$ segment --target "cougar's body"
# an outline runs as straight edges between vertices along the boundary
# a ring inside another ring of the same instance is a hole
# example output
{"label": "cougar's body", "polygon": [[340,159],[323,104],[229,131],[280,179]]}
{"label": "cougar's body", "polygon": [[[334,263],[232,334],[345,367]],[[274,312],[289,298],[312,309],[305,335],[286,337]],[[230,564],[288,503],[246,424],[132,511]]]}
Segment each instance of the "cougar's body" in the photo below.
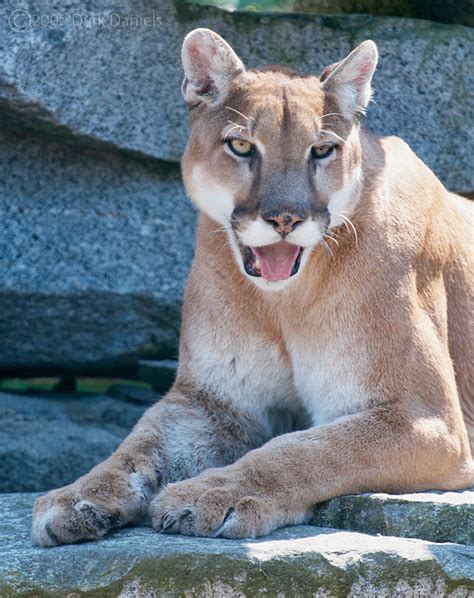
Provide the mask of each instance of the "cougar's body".
{"label": "cougar's body", "polygon": [[115,527],[136,522],[148,512],[157,531],[193,535],[235,537],[264,535],[283,525],[306,522],[315,503],[343,494],[374,491],[454,490],[473,484],[473,466],[469,438],[474,422],[472,346],[474,279],[472,259],[473,214],[470,202],[448,191],[404,142],[396,137],[376,138],[360,126],[371,95],[370,83],[378,57],[374,42],[366,42],[317,77],[276,68],[248,70],[224,40],[209,30],[198,29],[187,36],[183,48],[183,95],[190,108],[191,135],[183,160],[183,176],[188,194],[201,210],[195,256],[185,293],[178,373],[174,386],[166,397],[145,413],[128,438],[111,457],[75,483],[41,497],[35,507],[32,538],[35,543],[51,545],[99,537]]}

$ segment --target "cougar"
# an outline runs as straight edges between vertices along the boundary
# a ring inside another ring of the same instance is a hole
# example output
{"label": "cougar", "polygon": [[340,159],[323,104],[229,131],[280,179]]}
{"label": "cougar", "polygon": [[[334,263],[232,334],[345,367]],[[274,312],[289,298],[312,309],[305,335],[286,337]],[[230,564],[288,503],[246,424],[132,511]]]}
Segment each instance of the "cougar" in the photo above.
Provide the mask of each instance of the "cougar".
{"label": "cougar", "polygon": [[185,294],[177,375],[173,387],[164,398],[146,412],[114,454],[71,485],[47,493],[36,501],[31,537],[35,544],[49,546],[99,538],[114,528],[135,523],[148,515],[156,532],[231,538],[262,536],[282,526],[307,522],[315,504],[343,494],[463,489],[474,482],[469,434],[474,428],[472,329],[474,276],[472,262],[472,210],[469,201],[447,191],[431,170],[397,137],[378,138],[362,128],[361,121],[371,98],[371,82],[378,56],[375,42],[365,41],[340,62],[330,65],[318,76],[300,74],[281,66],[246,69],[236,53],[217,33],[197,28],[185,37],[182,54],[185,77],[181,91],[189,108],[190,138],[181,164],[187,193],[200,210],[196,251]]}

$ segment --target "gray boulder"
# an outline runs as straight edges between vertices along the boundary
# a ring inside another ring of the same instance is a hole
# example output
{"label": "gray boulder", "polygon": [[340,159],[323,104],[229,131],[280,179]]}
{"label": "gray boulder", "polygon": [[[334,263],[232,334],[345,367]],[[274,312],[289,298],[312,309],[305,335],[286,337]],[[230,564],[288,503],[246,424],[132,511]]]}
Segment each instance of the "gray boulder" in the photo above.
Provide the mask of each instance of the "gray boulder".
{"label": "gray boulder", "polygon": [[[142,403],[136,400],[136,393],[117,392],[110,396],[84,395],[61,395],[29,396],[1,392],[0,397],[0,492],[21,492],[42,491],[62,486],[72,482],[109,456],[118,446],[151,402],[149,394]],[[155,402],[160,396],[153,393]]]}
{"label": "gray boulder", "polygon": [[0,311],[0,369],[4,374],[64,371],[136,376],[138,358],[176,356],[179,331],[179,317],[182,293],[194,246],[195,212],[184,195],[177,168],[121,155],[100,153],[95,150],[63,145],[0,131]]}
{"label": "gray boulder", "polygon": [[324,527],[331,527],[373,534],[422,539],[437,542],[453,542],[467,544],[474,544],[474,488],[459,492],[425,492],[396,495],[380,493],[338,497],[316,506],[311,524]]}
{"label": "gray boulder", "polygon": [[197,598],[214,597],[277,596],[281,598],[349,596],[353,598],[390,598],[394,596],[447,596],[468,597],[474,590],[473,560],[474,547],[450,543],[434,543],[421,540],[374,536],[353,532],[307,526],[285,528],[261,539],[227,540],[158,535],[149,528],[138,528],[121,530],[97,542],[45,549],[31,546],[28,535],[31,522],[31,510],[35,495],[17,494],[0,496],[0,540],[2,547],[0,555],[0,595],[10,598],[17,596],[65,596],[74,591],[82,597],[90,596],[130,598],[192,596]]}

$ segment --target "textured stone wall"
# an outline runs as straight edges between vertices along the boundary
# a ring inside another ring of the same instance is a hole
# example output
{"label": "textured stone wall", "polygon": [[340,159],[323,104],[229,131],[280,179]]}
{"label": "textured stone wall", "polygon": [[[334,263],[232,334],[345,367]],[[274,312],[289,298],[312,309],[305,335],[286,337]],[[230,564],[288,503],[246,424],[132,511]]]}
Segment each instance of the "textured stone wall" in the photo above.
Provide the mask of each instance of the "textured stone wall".
{"label": "textured stone wall", "polygon": [[179,178],[179,161],[187,135],[186,114],[180,95],[181,72],[179,56],[182,37],[194,27],[209,26],[228,38],[249,66],[276,62],[314,73],[346,54],[358,42],[368,37],[377,41],[382,59],[374,81],[376,102],[370,106],[367,124],[373,131],[403,136],[452,190],[470,191],[474,188],[470,155],[473,73],[469,59],[474,40],[472,29],[407,19],[359,16],[322,17],[297,15],[265,16],[226,13],[170,0],[105,3],[72,1],[63,6],[40,1],[19,3],[7,0],[0,8],[0,375],[30,372],[104,372],[135,375],[138,359],[174,357],[177,350],[180,306],[185,279],[193,253],[195,213],[186,198]]}

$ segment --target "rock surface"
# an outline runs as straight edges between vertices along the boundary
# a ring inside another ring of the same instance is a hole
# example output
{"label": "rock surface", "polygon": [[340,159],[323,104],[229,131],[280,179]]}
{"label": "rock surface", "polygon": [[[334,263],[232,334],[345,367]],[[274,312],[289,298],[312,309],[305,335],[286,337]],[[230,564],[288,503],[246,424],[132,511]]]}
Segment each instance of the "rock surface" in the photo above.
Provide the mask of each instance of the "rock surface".
{"label": "rock surface", "polygon": [[180,305],[185,279],[193,252],[195,212],[185,197],[176,168],[164,167],[162,163],[141,160],[74,147],[0,131],[0,314],[0,371],[63,371],[136,376],[138,358],[175,356],[178,342]]}
{"label": "rock surface", "polygon": [[[21,492],[42,491],[71,483],[107,457],[114,451],[148,406],[149,402],[138,402],[134,392],[131,397],[125,393],[101,396],[91,395],[64,395],[49,393],[39,397],[1,392],[0,397],[0,492]],[[160,396],[155,394],[155,401]]]}
{"label": "rock surface", "polygon": [[474,488],[460,492],[427,492],[397,495],[378,493],[339,497],[317,506],[311,523],[315,525],[390,536],[416,538],[438,542],[453,542],[465,544],[474,544]]}
{"label": "rock surface", "polygon": [[473,30],[460,26],[445,26],[417,20],[352,15],[334,17],[236,14],[166,0],[81,3],[77,0],[61,5],[29,1],[21,4],[8,0],[0,4],[0,266],[0,374],[66,372],[136,375],[139,359],[176,358],[182,293],[193,252],[195,213],[185,197],[177,166],[187,135],[185,107],[180,97],[180,44],[185,33],[197,26],[209,26],[230,39],[249,66],[277,62],[314,73],[346,54],[358,42],[370,36],[380,45],[381,63],[375,78],[376,102],[370,108],[367,123],[374,131],[402,135],[452,190],[473,189],[469,123],[466,114],[472,113],[472,76],[469,58],[473,45]]}
{"label": "rock surface", "polygon": [[472,566],[474,547],[391,537],[377,537],[359,533],[307,526],[293,527],[278,531],[265,538],[254,540],[233,540],[193,538],[159,535],[147,528],[133,528],[119,531],[97,542],[45,549],[30,546],[28,537],[31,520],[31,510],[35,495],[16,494],[0,496],[0,542],[2,549],[0,556],[0,596],[7,598],[18,596],[65,596],[70,592],[80,593],[81,597],[90,596],[131,598],[188,596],[199,597],[241,597],[263,595],[293,598],[345,596],[353,598],[390,598],[394,596],[451,596],[466,598],[474,591],[474,576]]}
{"label": "rock surface", "polygon": [[[18,126],[34,127],[63,138],[72,137],[83,143],[111,144],[116,147],[135,151],[164,160],[179,160],[187,134],[185,111],[180,95],[181,80],[180,47],[184,35],[195,27],[205,26],[216,30],[234,44],[248,66],[280,63],[317,74],[327,65],[341,58],[358,42],[369,37],[379,44],[381,59],[375,82],[376,103],[369,110],[368,125],[376,130],[404,137],[450,186],[459,190],[472,190],[468,123],[464,116],[469,113],[473,76],[469,58],[474,42],[474,31],[464,26],[445,26],[421,20],[360,15],[325,17],[305,15],[264,15],[229,13],[170,0],[156,0],[138,3],[127,0],[106,7],[100,2],[85,3],[74,0],[62,8],[49,9],[34,1],[24,3],[25,14],[8,19],[18,7],[16,2],[9,0],[3,4],[0,34],[0,99]],[[100,14],[102,21],[94,21]]]}

